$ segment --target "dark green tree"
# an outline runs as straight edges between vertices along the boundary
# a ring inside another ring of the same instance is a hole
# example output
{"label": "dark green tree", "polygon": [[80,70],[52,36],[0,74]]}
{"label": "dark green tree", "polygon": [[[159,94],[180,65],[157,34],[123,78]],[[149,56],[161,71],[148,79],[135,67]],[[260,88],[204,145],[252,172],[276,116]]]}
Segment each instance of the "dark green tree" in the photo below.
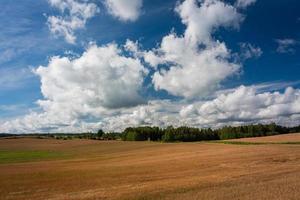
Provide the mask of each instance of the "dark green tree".
{"label": "dark green tree", "polygon": [[97,133],[97,137],[100,138],[105,134],[103,130],[101,129],[99,129]]}

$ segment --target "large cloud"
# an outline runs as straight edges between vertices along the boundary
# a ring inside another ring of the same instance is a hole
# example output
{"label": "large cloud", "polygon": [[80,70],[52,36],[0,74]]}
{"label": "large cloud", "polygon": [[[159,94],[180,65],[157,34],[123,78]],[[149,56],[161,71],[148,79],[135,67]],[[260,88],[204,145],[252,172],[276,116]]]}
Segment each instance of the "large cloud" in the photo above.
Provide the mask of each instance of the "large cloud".
{"label": "large cloud", "polygon": [[142,97],[138,94],[143,84],[144,76],[147,72],[139,60],[134,58],[122,56],[122,50],[115,44],[99,47],[95,45],[90,46],[81,57],[74,59],[70,59],[67,57],[52,57],[47,67],[40,66],[35,72],[40,76],[42,85],[41,86],[42,93],[45,99],[38,102],[45,110],[52,110],[61,109],[65,111],[69,109],[73,112],[78,112],[83,113],[90,110],[97,110],[97,108],[116,108],[134,106],[143,102]]}
{"label": "large cloud", "polygon": [[169,70],[161,70],[160,72],[156,72],[153,77],[153,82],[156,89],[163,89],[174,95],[189,98],[195,98],[204,97],[208,95],[217,88],[221,81],[232,74],[237,73],[240,67],[238,64],[230,63],[227,59],[231,57],[224,43],[217,43],[208,49],[201,50],[201,52],[187,44],[183,38],[178,38],[174,35],[170,35],[164,38],[161,49],[165,53],[163,60],[167,62],[173,62]]}
{"label": "large cloud", "polygon": [[141,13],[142,3],[143,3],[142,0],[105,0],[105,4],[107,8],[109,13],[115,17],[123,21],[133,21],[137,20]]}
{"label": "large cloud", "polygon": [[148,125],[164,127],[171,125],[178,126],[184,125],[198,127],[210,127],[215,128],[227,125],[235,125],[255,123],[266,123],[275,122],[284,125],[293,126],[298,124],[300,120],[300,90],[289,87],[283,92],[259,92],[261,86],[240,86],[240,87],[226,91],[221,92],[214,98],[210,100],[189,102],[183,101],[161,100],[154,100],[150,101],[146,104],[134,107],[112,110],[98,110],[97,114],[99,118],[96,121],[92,122],[87,119],[72,116],[63,110],[58,113],[51,111],[40,113],[32,113],[22,118],[2,123],[0,127],[0,132],[33,132],[38,131],[62,132],[95,130],[101,128],[107,131],[120,131],[129,126],[133,126]]}
{"label": "large cloud", "polygon": [[59,9],[63,16],[49,16],[47,21],[50,31],[55,35],[59,36],[63,36],[67,42],[74,44],[76,40],[75,32],[76,30],[84,28],[87,21],[89,19],[96,15],[97,12],[99,12],[99,9],[96,4],[78,0],[48,0],[51,6],[55,7],[55,8]]}
{"label": "large cloud", "polygon": [[164,127],[171,125],[179,126],[184,125],[199,127],[210,127],[215,128],[227,125],[235,125],[255,123],[267,123],[274,122],[285,125],[293,126],[298,125],[300,118],[300,90],[294,89],[290,87],[286,88],[283,93],[277,92],[266,92],[258,93],[258,92],[255,86],[245,87],[247,86],[241,86],[228,93],[220,94],[215,98],[211,100],[194,102],[190,103],[182,101],[172,102],[174,101],[152,101],[147,105],[140,106],[115,117],[106,118],[106,129],[121,130],[126,127],[130,126],[147,125],[154,125]]}
{"label": "large cloud", "polygon": [[217,124],[218,123],[232,123],[237,122],[242,123],[249,122],[256,123],[264,120],[273,121],[277,121],[282,117],[288,118],[293,115],[300,114],[300,91],[289,87],[285,91],[284,93],[275,92],[271,93],[272,92],[257,93],[255,87],[249,87],[242,86],[227,94],[221,94],[216,98],[214,100],[203,103],[195,103],[192,105],[193,109],[189,106],[180,110],[183,117],[198,117],[199,123]]}
{"label": "large cloud", "polygon": [[[41,66],[35,72],[40,76],[42,85],[41,86],[42,93],[45,99],[37,102],[43,108],[44,113],[38,115],[32,114],[26,117],[27,121],[32,120],[32,124],[37,124],[36,126],[43,124],[51,124],[59,126],[62,122],[67,124],[72,127],[81,123],[80,121],[88,118],[95,117],[101,118],[109,109],[116,109],[122,107],[128,107],[143,103],[144,101],[139,92],[143,84],[144,76],[147,71],[138,59],[122,56],[122,51],[114,44],[99,47],[95,45],[89,47],[81,57],[75,59],[71,59],[66,57],[54,57],[50,60],[49,65],[45,67]],[[34,123],[34,117],[38,118]]]}
{"label": "large cloud", "polygon": [[196,0],[186,0],[180,4],[175,9],[181,18],[182,22],[187,26],[183,36],[172,33],[164,37],[159,48],[144,53],[144,60],[157,69],[158,64],[163,65],[162,70],[155,72],[153,79],[153,83],[156,90],[167,90],[171,95],[186,97],[184,98],[192,99],[206,96],[215,90],[223,80],[239,72],[240,65],[230,61],[232,56],[230,52],[224,43],[214,39],[212,34],[220,27],[230,27],[239,28],[239,23],[243,20],[243,16],[237,11],[235,7],[218,0],[205,0],[200,3]]}
{"label": "large cloud", "polygon": [[57,57],[52,57],[49,62],[48,66],[40,66],[34,71],[41,78],[41,89],[44,99],[37,102],[41,108],[41,112],[33,112],[21,118],[11,121],[1,123],[0,132],[38,132],[85,131],[101,126],[103,118],[115,115],[123,110],[127,110],[134,106],[146,103],[144,99],[141,97],[140,92],[143,86],[144,78],[148,72],[141,63],[139,59],[122,55],[126,53],[115,44],[110,44],[103,46],[91,45],[79,58]]}

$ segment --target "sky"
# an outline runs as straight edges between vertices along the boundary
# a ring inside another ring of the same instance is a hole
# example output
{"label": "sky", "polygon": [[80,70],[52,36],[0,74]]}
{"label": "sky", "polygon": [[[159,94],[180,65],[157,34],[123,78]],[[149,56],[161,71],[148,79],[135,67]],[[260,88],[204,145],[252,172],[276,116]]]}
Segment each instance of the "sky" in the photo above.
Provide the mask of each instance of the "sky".
{"label": "sky", "polygon": [[0,3],[0,132],[11,133],[84,132],[100,129],[107,131],[121,131],[128,126],[189,126],[203,128],[216,128],[228,125],[267,123],[273,122],[286,126],[300,125],[300,2],[295,0],[155,0],[7,0]]}

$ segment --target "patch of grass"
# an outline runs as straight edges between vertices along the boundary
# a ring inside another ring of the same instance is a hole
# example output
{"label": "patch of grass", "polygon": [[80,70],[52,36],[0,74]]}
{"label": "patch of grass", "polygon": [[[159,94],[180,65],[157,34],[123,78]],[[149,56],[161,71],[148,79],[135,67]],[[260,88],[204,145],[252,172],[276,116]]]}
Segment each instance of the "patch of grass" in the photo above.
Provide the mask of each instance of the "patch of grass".
{"label": "patch of grass", "polygon": [[289,144],[296,145],[300,145],[300,141],[297,141],[293,142],[282,142],[278,144]]}
{"label": "patch of grass", "polygon": [[38,161],[55,159],[64,158],[66,157],[66,155],[60,152],[48,151],[6,151],[1,150],[0,153],[0,164],[13,163],[23,162],[27,162]]}

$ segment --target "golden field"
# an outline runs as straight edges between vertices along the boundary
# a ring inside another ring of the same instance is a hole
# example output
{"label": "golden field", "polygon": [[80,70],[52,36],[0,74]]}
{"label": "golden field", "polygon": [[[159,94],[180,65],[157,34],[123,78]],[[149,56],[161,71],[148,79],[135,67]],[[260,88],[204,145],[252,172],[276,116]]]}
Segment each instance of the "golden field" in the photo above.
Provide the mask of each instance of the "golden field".
{"label": "golden field", "polygon": [[[0,139],[0,200],[72,200],[83,199],[87,200],[98,199],[156,199],[186,199],[190,200],[197,199],[250,199],[268,199],[296,200],[300,199],[300,143],[300,134],[289,134],[285,135],[257,138],[251,138],[236,140],[246,142],[247,145],[239,144],[226,144],[210,142],[186,143],[131,142],[113,141],[79,140],[63,140],[24,138],[14,139]],[[295,142],[290,145],[286,142]],[[255,144],[260,141],[260,145]]]}

